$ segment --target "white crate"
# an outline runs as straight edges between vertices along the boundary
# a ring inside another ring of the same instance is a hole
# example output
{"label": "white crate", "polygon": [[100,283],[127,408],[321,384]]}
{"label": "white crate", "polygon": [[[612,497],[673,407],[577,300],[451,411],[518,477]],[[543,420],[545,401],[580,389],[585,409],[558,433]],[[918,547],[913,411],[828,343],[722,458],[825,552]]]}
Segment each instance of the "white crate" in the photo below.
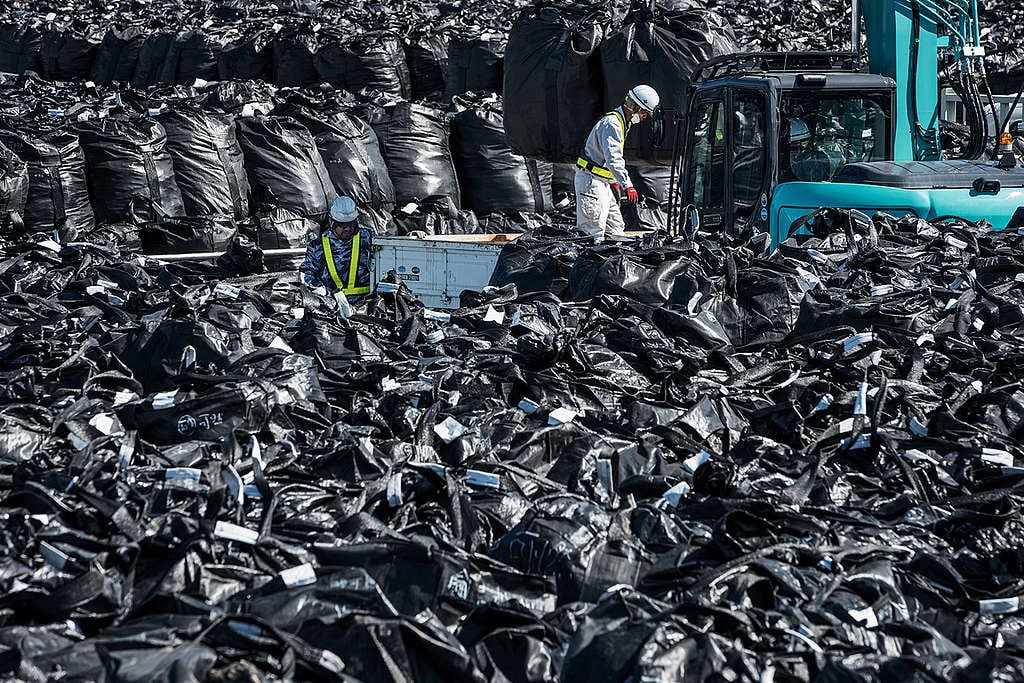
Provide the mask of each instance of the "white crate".
{"label": "white crate", "polygon": [[402,237],[380,236],[374,238],[374,286],[392,270],[428,307],[443,308],[459,308],[459,295],[465,290],[480,291],[488,284],[503,245],[516,238],[520,234],[491,234],[487,235],[438,235],[421,237]]}

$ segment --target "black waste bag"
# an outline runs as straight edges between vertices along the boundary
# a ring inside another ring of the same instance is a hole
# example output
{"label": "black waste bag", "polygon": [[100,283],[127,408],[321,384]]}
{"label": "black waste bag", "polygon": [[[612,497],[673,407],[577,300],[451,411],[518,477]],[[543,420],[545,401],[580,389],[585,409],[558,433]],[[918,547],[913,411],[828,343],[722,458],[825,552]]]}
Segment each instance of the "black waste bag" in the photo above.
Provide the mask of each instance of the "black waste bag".
{"label": "black waste bag", "polygon": [[449,97],[473,91],[501,93],[503,80],[503,59],[505,40],[503,36],[488,34],[473,37],[453,36],[448,41],[447,66],[447,75],[445,95]]}
{"label": "black waste bag", "polygon": [[414,206],[410,204],[394,213],[395,234],[399,236],[417,232],[429,235],[454,234],[473,234],[481,232],[478,220],[472,211],[460,210],[448,196],[433,196]]}
{"label": "black waste bag", "polygon": [[328,33],[320,39],[322,43],[315,59],[316,69],[320,81],[353,92],[373,90],[395,98],[410,99],[412,94],[410,76],[400,38],[395,34],[387,32],[368,32],[354,37],[341,34]]}
{"label": "black waste bag", "polygon": [[219,57],[223,49],[223,43],[219,38],[201,30],[187,30],[176,35],[169,46],[162,70],[159,77],[159,82],[165,84],[191,84],[198,79],[213,81],[219,77],[218,66]]}
{"label": "black waste bag", "polygon": [[662,305],[672,298],[677,275],[686,271],[689,264],[682,254],[670,250],[639,252],[633,252],[617,246],[596,247],[587,251],[576,261],[569,275],[569,286],[572,297],[577,300],[587,300],[601,294],[622,295],[647,304]]}
{"label": "black waste bag", "polygon": [[182,195],[182,201],[186,215],[197,216],[216,214],[232,215],[239,220],[249,214],[249,185],[244,166],[243,154],[235,134],[235,117],[229,114],[218,114],[195,108],[177,107],[161,113],[156,118],[166,131],[167,141],[166,147],[172,159],[177,183]]}
{"label": "black waste bag", "polygon": [[510,32],[504,58],[503,100],[505,104],[505,127],[509,144],[514,151],[528,157],[558,163],[575,163],[591,127],[602,112],[604,98],[598,49],[610,23],[607,9],[600,5],[568,4],[555,7],[540,4],[522,11]]}
{"label": "black waste bag", "polygon": [[325,219],[331,203],[338,196],[312,135],[303,125],[288,117],[257,116],[237,119],[237,136],[245,157],[245,166],[255,202],[282,207],[319,222]]}
{"label": "black waste bag", "polygon": [[272,80],[276,85],[286,87],[290,86],[301,87],[312,85],[318,82],[319,77],[317,72],[315,56],[319,46],[317,39],[309,27],[285,29],[274,38],[272,50],[273,60]]}
{"label": "black waste bag", "polygon": [[144,254],[172,254],[206,252],[215,252],[223,250],[235,232],[235,226],[232,215],[226,216],[206,216],[167,218],[142,225],[140,229],[141,245]]}
{"label": "black waste bag", "polygon": [[220,80],[258,80],[271,81],[273,74],[273,34],[269,31],[258,28],[252,32],[223,47],[218,60],[218,74]]}
{"label": "black waste bag", "polygon": [[25,132],[17,133],[0,130],[0,140],[28,164],[29,186],[24,214],[25,230],[30,233],[38,231],[59,235],[62,239],[73,238],[77,235],[92,230],[95,224],[95,217],[90,203],[86,178],[85,158],[77,136],[59,129],[34,135]]}
{"label": "black waste bag", "polygon": [[410,202],[416,202],[432,195],[443,195],[449,197],[460,206],[460,191],[448,140],[448,123],[442,111],[426,105],[413,103],[397,103],[387,107],[370,109],[370,122],[377,136],[394,187],[396,207],[400,208]]}
{"label": "black waste bag", "polygon": [[[260,250],[281,249],[305,249],[310,242],[319,237],[321,224],[282,208],[276,208],[271,210],[257,213],[247,224],[257,246]],[[267,270],[274,271],[296,272],[304,259],[304,254],[297,256],[264,255],[264,263]]]}
{"label": "black waste bag", "polygon": [[[631,128],[626,140],[625,153],[627,161],[652,165],[670,165],[676,131],[675,116],[684,116],[687,109],[686,88],[679,87],[679,83],[687,83],[695,67],[709,58],[736,52],[736,40],[728,20],[714,10],[661,8],[655,2],[653,13],[649,7],[634,7],[622,27],[606,36],[600,47],[604,91],[604,110],[610,110],[621,105],[628,91],[637,84],[650,84],[660,94],[663,123],[663,138],[657,145],[652,142],[653,118]],[[679,123],[679,141],[683,140],[685,122]]]}
{"label": "black waste bag", "polygon": [[175,180],[172,160],[166,149],[166,135],[162,125],[151,119],[108,119],[91,120],[76,124],[73,129],[78,135],[86,160],[90,199],[97,221],[101,223],[121,221],[125,216],[132,198],[139,196],[156,203],[166,215],[179,216],[185,213],[181,194]]}
{"label": "black waste bag", "polygon": [[435,100],[444,97],[447,79],[447,39],[443,34],[428,32],[421,34],[413,34],[407,38],[404,49],[410,76],[411,100]]}
{"label": "black waste bag", "polygon": [[135,74],[141,51],[147,35],[146,30],[140,26],[129,26],[123,29],[115,28],[109,29],[103,38],[92,65],[90,80],[99,85],[108,85],[114,82],[129,84]]}
{"label": "black waste bag", "polygon": [[394,189],[375,132],[365,121],[340,109],[316,109],[296,104],[285,104],[274,112],[292,117],[307,127],[314,136],[314,140],[326,166],[335,190],[339,196],[349,196],[362,208],[376,208],[390,211],[395,205]]}
{"label": "black waste bag", "polygon": [[0,72],[15,74],[21,74],[30,71],[41,74],[42,70],[41,47],[42,37],[38,23],[30,21],[10,21],[0,24]]}
{"label": "black waste bag", "polygon": [[575,164],[560,163],[556,163],[551,165],[553,170],[552,177],[552,194],[555,201],[567,197],[575,197],[575,174],[576,168]]}
{"label": "black waste bag", "polygon": [[503,124],[501,99],[495,96],[490,98],[472,97],[459,99],[458,105],[465,108],[453,117],[451,125],[451,146],[459,179],[463,206],[481,215],[502,211],[523,211],[543,213],[552,209],[551,186],[552,169],[550,164],[527,159],[515,153],[507,146]]}
{"label": "black waste bag", "polygon": [[41,45],[42,73],[43,77],[51,80],[66,81],[89,78],[97,51],[103,39],[103,34],[97,29],[91,27],[83,28],[69,27],[61,30],[53,29],[43,34]]}
{"label": "black waste bag", "polygon": [[237,379],[221,378],[221,381],[204,384],[188,390],[180,389],[173,390],[173,395],[157,394],[122,410],[121,415],[127,427],[138,430],[140,437],[151,444],[165,445],[189,441],[205,441],[218,442],[236,430],[251,434],[260,432],[265,426],[274,405],[275,390],[271,383],[257,379]]}
{"label": "black waste bag", "polygon": [[550,292],[562,299],[568,298],[568,278],[574,263],[584,249],[593,244],[592,238],[575,237],[575,242],[571,239],[554,239],[525,235],[505,245],[500,253],[489,283],[497,288],[514,283],[520,293],[539,292]]}
{"label": "black waste bag", "polygon": [[131,81],[132,87],[141,89],[158,84],[162,73],[169,49],[176,36],[173,32],[164,30],[148,34],[139,50],[138,59]]}
{"label": "black waste bag", "polygon": [[5,236],[18,235],[24,230],[24,214],[30,186],[29,171],[28,166],[6,146],[0,144],[0,228]]}

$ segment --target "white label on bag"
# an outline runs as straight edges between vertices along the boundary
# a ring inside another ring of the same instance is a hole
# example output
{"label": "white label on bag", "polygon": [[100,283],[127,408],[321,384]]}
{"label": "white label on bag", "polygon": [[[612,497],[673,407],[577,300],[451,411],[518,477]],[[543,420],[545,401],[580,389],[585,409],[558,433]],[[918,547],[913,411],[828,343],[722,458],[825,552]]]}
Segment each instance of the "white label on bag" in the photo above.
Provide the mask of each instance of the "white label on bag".
{"label": "white label on bag", "polygon": [[446,443],[451,443],[458,438],[467,432],[467,428],[450,415],[445,420],[435,426],[433,431]]}
{"label": "white label on bag", "polygon": [[45,248],[54,252],[59,252],[61,249],[61,245],[56,242],[52,240],[46,239],[48,240],[43,240],[38,243],[38,246]]}
{"label": "white label on bag", "polygon": [[382,379],[381,384],[382,391],[386,393],[392,391],[399,389],[402,384],[395,380],[390,377],[386,377]]}
{"label": "white label on bag", "polygon": [[489,304],[483,320],[497,323],[500,324],[504,323],[505,315],[503,311],[499,311]]}
{"label": "white label on bag", "polygon": [[317,578],[314,567],[309,563],[304,564],[281,571],[279,575],[282,580],[288,588],[293,588],[308,585],[316,582]]}
{"label": "white label on bag", "polygon": [[214,533],[215,536],[226,540],[235,541],[249,545],[253,545],[257,543],[259,536],[258,532],[228,522],[218,521],[215,526]]}
{"label": "white label on bag", "polygon": [[152,401],[152,406],[154,410],[161,410],[170,408],[174,406],[175,400],[178,393],[177,389],[165,392],[160,392],[154,395]]}
{"label": "white label on bag", "polygon": [[518,408],[528,414],[534,414],[540,408],[539,404],[538,404],[527,398],[523,398],[518,404]]}
{"label": "white label on bag", "polygon": [[1008,598],[1002,598],[983,600],[979,600],[979,610],[980,614],[1006,614],[1020,611],[1021,596],[1015,596]]}
{"label": "white label on bag", "polygon": [[124,430],[120,423],[111,414],[101,413],[90,419],[89,424],[103,434],[109,436],[113,434],[123,434]]}
{"label": "white label on bag", "polygon": [[848,610],[848,614],[856,621],[861,623],[861,625],[867,628],[876,628],[879,624],[876,615],[871,607],[860,610]]}
{"label": "white label on bag", "polygon": [[874,334],[871,332],[863,332],[855,334],[848,338],[843,343],[843,347],[844,353],[848,354],[853,350],[860,346],[874,341]]}
{"label": "white label on bag", "polygon": [[952,247],[960,250],[965,249],[968,245],[968,243],[950,234],[947,234],[944,239],[945,243]]}
{"label": "white label on bag", "polygon": [[578,415],[576,411],[565,407],[560,407],[551,411],[548,416],[548,424],[552,426],[569,423],[573,421]]}
{"label": "white label on bag", "polygon": [[404,213],[411,215],[411,214],[415,213],[418,208],[418,204],[414,202],[409,202],[400,209]]}
{"label": "white label on bag", "polygon": [[935,343],[935,336],[931,333],[925,333],[918,337],[915,343],[918,346],[922,346],[926,343]]}
{"label": "white label on bag", "polygon": [[1003,449],[983,448],[982,450],[981,459],[987,462],[1007,467],[1013,467],[1014,461],[1013,455]]}
{"label": "white label on bag", "polygon": [[867,416],[868,383],[864,382],[861,382],[855,401],[853,413],[856,416]]}
{"label": "white label on bag", "polygon": [[678,507],[680,500],[688,494],[690,490],[690,486],[685,480],[672,487],[662,494],[662,499],[664,500],[670,505],[674,507]]}
{"label": "white label on bag", "polygon": [[831,406],[834,401],[834,396],[830,393],[825,393],[819,400],[816,406],[812,409],[811,414],[812,414],[826,410]]}
{"label": "white label on bag", "polygon": [[54,546],[44,541],[40,543],[40,551],[45,561],[58,570],[63,570],[66,566],[69,560],[69,556]]}
{"label": "white label on bag", "polygon": [[216,285],[213,291],[214,295],[224,296],[233,299],[237,299],[243,288],[230,285],[230,284],[221,282]]}
{"label": "white label on bag", "polygon": [[683,465],[686,470],[692,474],[700,467],[713,457],[712,454],[702,450],[695,455],[683,461]]}
{"label": "white label on bag", "polygon": [[425,308],[423,314],[425,319],[446,323],[449,323],[451,319],[451,315],[449,313]]}
{"label": "white label on bag", "polygon": [[275,335],[274,339],[273,339],[269,345],[269,348],[273,348],[278,349],[284,351],[288,353],[293,353],[293,350],[288,343],[283,340],[280,336]]}
{"label": "white label on bag", "polygon": [[399,507],[403,501],[401,473],[393,473],[389,478],[386,485],[386,499],[390,507]]}
{"label": "white label on bag", "polygon": [[439,342],[445,338],[445,332],[442,330],[436,330],[429,333],[424,336],[425,340],[429,343],[433,344]]}
{"label": "white label on bag", "polygon": [[483,488],[499,489],[501,480],[499,475],[493,473],[476,470],[467,470],[466,484],[473,486]]}

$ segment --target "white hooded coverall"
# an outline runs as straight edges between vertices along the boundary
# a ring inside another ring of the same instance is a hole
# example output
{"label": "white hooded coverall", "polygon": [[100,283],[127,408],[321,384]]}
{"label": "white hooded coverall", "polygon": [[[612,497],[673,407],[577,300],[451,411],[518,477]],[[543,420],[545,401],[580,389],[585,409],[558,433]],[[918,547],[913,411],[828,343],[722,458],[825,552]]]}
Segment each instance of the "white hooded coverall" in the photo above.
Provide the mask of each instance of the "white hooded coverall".
{"label": "white hooded coverall", "polygon": [[[576,197],[576,215],[578,228],[594,237],[597,242],[603,241],[606,234],[619,235],[624,233],[624,223],[619,207],[619,202],[611,187],[612,179],[604,178],[577,166],[574,182]],[[591,130],[583,150],[583,158],[611,172],[623,195],[632,184],[627,171],[623,155],[624,140],[629,126],[620,107],[601,117]]]}

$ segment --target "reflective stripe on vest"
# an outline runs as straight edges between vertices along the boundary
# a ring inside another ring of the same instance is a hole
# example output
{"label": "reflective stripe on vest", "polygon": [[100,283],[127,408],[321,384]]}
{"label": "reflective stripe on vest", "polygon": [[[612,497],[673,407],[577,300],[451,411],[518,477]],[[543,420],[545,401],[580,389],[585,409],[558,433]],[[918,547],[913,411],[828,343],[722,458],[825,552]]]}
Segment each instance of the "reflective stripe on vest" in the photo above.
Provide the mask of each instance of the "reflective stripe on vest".
{"label": "reflective stripe on vest", "polygon": [[[614,181],[614,174],[608,169],[600,166],[586,158],[582,156],[577,159],[576,164],[578,167],[588,171],[596,176]],[[619,120],[623,133],[623,155],[626,133],[626,125],[623,115],[617,110],[609,111],[603,116],[614,115]]]}
{"label": "reflective stripe on vest", "polygon": [[345,286],[338,273],[331,248],[327,232],[322,235],[322,242],[326,261],[329,272],[337,288],[347,295],[359,295],[370,293],[370,285],[356,287],[356,281],[360,251],[360,233],[356,232],[353,238],[348,277],[349,286]]}

